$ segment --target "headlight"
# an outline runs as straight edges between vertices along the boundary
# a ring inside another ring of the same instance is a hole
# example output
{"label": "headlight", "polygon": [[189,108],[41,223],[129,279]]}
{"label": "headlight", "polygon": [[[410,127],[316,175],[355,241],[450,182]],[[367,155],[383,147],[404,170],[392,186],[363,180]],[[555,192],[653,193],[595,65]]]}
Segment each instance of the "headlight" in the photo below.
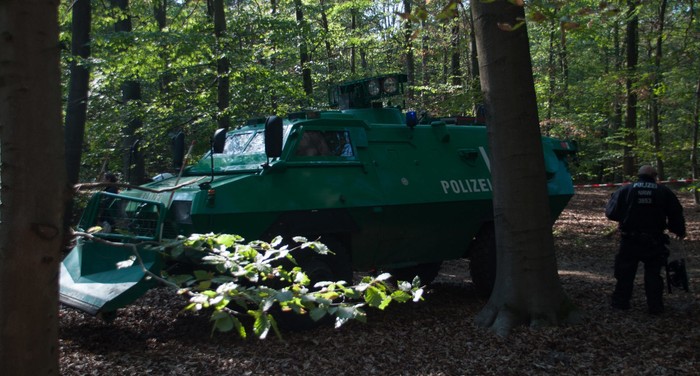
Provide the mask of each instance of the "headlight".
{"label": "headlight", "polygon": [[189,201],[176,200],[172,202],[171,209],[174,214],[175,222],[181,224],[192,224],[191,213],[191,206],[193,202]]}
{"label": "headlight", "polygon": [[380,89],[379,84],[377,80],[373,80],[368,83],[368,91],[371,96],[375,96],[379,95],[380,91]]}
{"label": "headlight", "polygon": [[385,93],[390,94],[394,94],[397,92],[398,88],[397,82],[396,78],[392,77],[389,77],[384,80],[384,83],[383,88]]}

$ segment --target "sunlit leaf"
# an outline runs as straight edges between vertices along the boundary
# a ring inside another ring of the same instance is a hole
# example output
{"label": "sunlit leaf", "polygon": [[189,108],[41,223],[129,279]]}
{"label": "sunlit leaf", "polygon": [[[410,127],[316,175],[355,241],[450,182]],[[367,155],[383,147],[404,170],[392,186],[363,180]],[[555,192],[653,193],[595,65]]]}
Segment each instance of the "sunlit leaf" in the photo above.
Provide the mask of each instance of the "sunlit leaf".
{"label": "sunlit leaf", "polygon": [[383,273],[374,278],[376,279],[374,280],[381,281],[385,281],[391,278],[391,274],[389,273]]}
{"label": "sunlit leaf", "polygon": [[103,227],[99,226],[92,226],[94,227],[90,227],[86,232],[90,234],[101,232],[103,229]]}
{"label": "sunlit leaf", "polygon": [[386,294],[379,289],[373,286],[371,286],[366,290],[365,295],[365,300],[369,306],[374,307],[378,307],[383,304],[385,297],[386,299]]}

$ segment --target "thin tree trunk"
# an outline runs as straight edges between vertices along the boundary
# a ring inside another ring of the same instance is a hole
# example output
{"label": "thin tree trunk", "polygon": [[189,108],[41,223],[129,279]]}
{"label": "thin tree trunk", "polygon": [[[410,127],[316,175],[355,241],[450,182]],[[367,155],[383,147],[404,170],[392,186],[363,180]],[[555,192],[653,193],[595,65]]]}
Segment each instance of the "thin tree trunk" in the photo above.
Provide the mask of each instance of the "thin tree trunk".
{"label": "thin tree trunk", "polygon": [[230,65],[228,57],[226,56],[224,44],[222,40],[224,38],[227,28],[223,0],[214,0],[214,29],[217,47],[217,50],[220,56],[217,60],[217,104],[218,108],[217,121],[218,128],[222,128],[228,130],[230,127],[230,118],[228,114],[228,110],[230,103],[230,82],[229,75]]}
{"label": "thin tree trunk", "polygon": [[[353,44],[351,44],[351,56],[350,71],[353,76],[356,72],[356,47],[353,42]],[[353,9],[351,9],[351,35],[354,36],[356,35],[356,11],[353,7]]]}
{"label": "thin tree trunk", "polygon": [[[699,178],[700,180],[700,170],[698,167],[698,143],[700,128],[700,76],[699,76],[696,88],[695,97],[695,103],[693,117],[693,142],[691,156],[693,178],[696,185]],[[696,188],[694,191],[694,201],[696,206],[700,205],[700,191]]]}
{"label": "thin tree trunk", "polygon": [[[406,97],[410,100],[414,98],[414,93],[412,87],[415,83],[415,60],[413,48],[413,27],[411,19],[407,19],[404,26],[405,46],[404,44],[405,54],[405,59],[407,78],[407,84]],[[411,14],[412,10],[412,0],[403,0],[404,9],[404,13]]]}
{"label": "thin tree trunk", "polygon": [[561,97],[563,98],[565,110],[569,111],[570,107],[568,92],[569,80],[569,71],[568,56],[567,45],[566,30],[562,23],[560,23],[560,60],[562,76],[562,88]]}
{"label": "thin tree trunk", "polygon": [[[159,87],[161,94],[167,94],[170,83],[174,81],[174,76],[168,69],[168,62],[169,60],[167,48],[162,48],[159,53],[164,63],[163,66],[164,73],[161,74],[159,81]],[[168,0],[154,0],[153,7],[154,15],[159,31],[163,32],[167,25],[167,6]]]}
{"label": "thin tree trunk", "polygon": [[[421,85],[426,87],[430,85],[430,79],[431,77],[429,69],[429,50],[430,44],[429,37],[428,33],[423,32],[421,35],[421,68],[420,66],[422,76]],[[425,22],[423,19],[421,22],[421,28],[425,30]],[[426,0],[422,0],[421,5],[424,9],[426,6]]]}
{"label": "thin tree trunk", "polygon": [[[79,1],[74,4],[72,10],[71,39],[71,51],[72,59],[70,63],[70,77],[65,122],[65,143],[66,169],[68,184],[73,185],[79,181],[88,98],[89,71],[87,60],[90,56],[91,5],[90,1]],[[64,218],[66,229],[73,223],[73,199],[67,203]]]}
{"label": "thin tree trunk", "polygon": [[310,58],[308,53],[307,36],[307,29],[306,22],[304,18],[303,5],[301,0],[294,0],[297,25],[299,32],[299,52],[300,64],[302,71],[302,85],[308,100],[313,95],[313,84],[311,75]]}
{"label": "thin tree trunk", "polygon": [[[623,89],[620,81],[616,80],[615,88],[616,88],[613,98],[612,106],[611,133],[615,133],[622,129],[622,109],[623,107],[621,101]],[[616,74],[622,72],[623,62],[622,49],[620,45],[620,30],[619,23],[615,21],[613,29],[614,57],[614,69]],[[601,166],[601,170],[605,170],[605,166]],[[616,180],[614,175],[612,180]],[[603,181],[602,175],[600,182]]]}
{"label": "thin tree trunk", "polygon": [[452,49],[451,60],[451,69],[452,85],[458,86],[462,84],[462,75],[460,63],[460,38],[459,15],[458,8],[455,8],[452,28],[451,31],[451,45]]}
{"label": "thin tree trunk", "polygon": [[546,120],[550,120],[553,115],[553,111],[556,86],[556,79],[555,56],[555,30],[553,26],[551,32],[550,30],[549,41],[548,68],[549,80],[549,90],[547,102],[547,111]]}
{"label": "thin tree trunk", "polygon": [[626,37],[627,43],[627,77],[626,82],[627,104],[625,127],[625,145],[623,151],[623,172],[626,177],[635,176],[635,157],[633,153],[636,142],[637,112],[637,94],[634,89],[634,85],[636,80],[636,68],[638,60],[638,17],[636,11],[638,0],[627,0],[628,14]]}
{"label": "thin tree trunk", "polygon": [[25,0],[21,1],[0,1],[0,91],[0,353],[0,375],[59,375],[58,310],[58,279],[61,247],[64,233],[62,220],[65,208],[65,199],[70,192],[67,188],[63,126],[62,125],[59,50],[58,2],[45,0]]}
{"label": "thin tree trunk", "polygon": [[70,76],[65,123],[65,137],[66,167],[68,183],[72,185],[79,181],[79,176],[85,126],[88,96],[89,71],[87,60],[90,56],[91,5],[90,1],[78,1],[73,5],[72,12],[71,37],[71,53],[73,57],[70,63]]}
{"label": "thin tree trunk", "polygon": [[505,0],[488,3],[478,1],[471,2],[476,28],[482,88],[487,108],[486,114],[491,157],[491,174],[493,182],[493,199],[497,252],[497,274],[494,289],[487,304],[474,320],[477,325],[489,327],[500,335],[507,335],[514,326],[526,324],[533,326],[557,324],[576,318],[576,312],[559,281],[555,254],[543,156],[529,46],[527,28],[523,26],[513,31],[505,31],[498,26],[503,23],[517,24],[524,16],[524,9]]}
{"label": "thin tree trunk", "polygon": [[[131,78],[126,80],[121,86],[122,94],[122,104],[125,109],[128,119],[126,124],[123,128],[123,142],[122,146],[123,154],[123,171],[129,183],[137,185],[143,183],[145,175],[145,169],[143,155],[139,147],[139,138],[137,135],[141,128],[143,120],[130,109],[130,102],[135,101],[137,104],[141,99],[141,90],[140,83],[135,79]],[[124,17],[119,17],[115,23],[115,32],[121,32],[128,33],[132,31],[132,26],[131,17],[129,13],[129,0],[112,0],[112,4],[116,6],[124,15]]]}
{"label": "thin tree trunk", "polygon": [[325,6],[325,0],[318,0],[321,8],[321,21],[322,27],[324,31],[324,40],[326,52],[327,60],[327,67],[329,79],[333,75],[336,69],[334,59],[330,37],[330,33],[328,20],[326,11]]}
{"label": "thin tree trunk", "polygon": [[656,166],[659,178],[665,180],[665,174],[661,148],[662,142],[661,132],[659,128],[659,101],[657,89],[663,84],[663,73],[661,69],[662,53],[662,47],[666,9],[667,5],[667,0],[662,0],[659,9],[659,23],[655,49],[654,64],[655,70],[653,84],[651,88],[650,99],[650,120],[653,138],[653,142],[656,159]]}

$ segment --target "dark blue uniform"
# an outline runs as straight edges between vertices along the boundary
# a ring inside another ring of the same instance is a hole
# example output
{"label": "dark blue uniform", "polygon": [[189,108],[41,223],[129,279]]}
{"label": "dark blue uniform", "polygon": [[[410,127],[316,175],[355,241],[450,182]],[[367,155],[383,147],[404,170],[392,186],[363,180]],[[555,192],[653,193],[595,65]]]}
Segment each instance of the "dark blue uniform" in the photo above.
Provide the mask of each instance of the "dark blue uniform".
{"label": "dark blue uniform", "polygon": [[629,309],[635,277],[640,260],[644,265],[644,286],[649,312],[655,315],[664,311],[663,292],[664,284],[660,272],[667,262],[668,251],[665,245],[669,240],[663,232],[667,229],[681,238],[685,237],[686,231],[682,207],[678,199],[670,189],[657,183],[653,177],[648,175],[640,175],[638,181],[623,187],[613,194],[606,208],[606,216],[610,219],[618,222],[621,234],[620,249],[615,259],[614,274],[617,281],[612,297],[612,307],[620,309]]}

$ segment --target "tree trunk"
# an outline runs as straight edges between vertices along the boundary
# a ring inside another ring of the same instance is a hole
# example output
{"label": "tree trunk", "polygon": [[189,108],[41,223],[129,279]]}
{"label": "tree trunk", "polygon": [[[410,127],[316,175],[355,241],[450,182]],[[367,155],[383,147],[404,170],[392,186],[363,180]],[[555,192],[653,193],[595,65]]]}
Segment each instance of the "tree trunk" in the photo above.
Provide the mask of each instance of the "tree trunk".
{"label": "tree trunk", "polygon": [[[351,53],[350,60],[351,58],[350,67],[350,72],[353,76],[356,72],[356,47],[353,41],[351,45]],[[356,11],[353,7],[351,10],[351,31],[350,35],[355,36],[356,34]]]}
{"label": "tree trunk", "polygon": [[79,181],[79,176],[85,126],[88,95],[89,71],[87,64],[87,60],[90,56],[91,5],[90,1],[78,1],[73,5],[72,14],[71,36],[72,36],[71,48],[70,77],[65,122],[65,144],[66,166],[68,183],[72,185]]}
{"label": "tree trunk", "polygon": [[[163,72],[159,80],[159,89],[161,94],[167,94],[170,84],[176,79],[169,68],[169,49],[166,47],[160,50],[159,54],[164,63],[162,68]],[[154,0],[153,9],[154,18],[158,27],[159,31],[163,32],[167,25],[167,0]],[[167,100],[166,104],[170,105],[172,101]]]}
{"label": "tree trunk", "polygon": [[[622,95],[623,89],[620,81],[616,80],[615,88],[616,88],[613,98],[613,103],[611,125],[611,133],[617,133],[622,127]],[[623,63],[622,49],[620,45],[620,29],[619,24],[616,20],[613,29],[614,57],[614,68],[616,73],[621,72],[622,71]],[[603,172],[605,169],[605,165],[600,168]],[[604,182],[602,176],[600,182]],[[616,180],[614,175],[612,180]]]}
{"label": "tree trunk", "polygon": [[569,66],[568,61],[567,40],[566,35],[567,31],[563,23],[560,23],[560,59],[562,78],[562,91],[561,96],[564,102],[564,107],[567,112],[569,111],[570,107],[568,92],[569,80]]}
{"label": "tree trunk", "polygon": [[326,11],[325,6],[325,0],[319,0],[321,15],[321,25],[323,29],[324,33],[324,40],[326,52],[327,59],[327,63],[328,77],[330,78],[334,73],[336,69],[332,48],[330,37],[330,32],[328,20]]}
{"label": "tree trunk", "polygon": [[[139,144],[137,135],[142,125],[141,119],[130,106],[130,102],[135,101],[137,104],[141,99],[141,89],[139,81],[133,78],[130,78],[125,80],[121,87],[124,111],[127,115],[128,119],[122,131],[123,135],[122,147],[123,153],[123,172],[127,179],[128,183],[137,185],[143,183],[145,175],[145,169],[143,156],[140,150],[136,146]],[[124,13],[124,17],[119,17],[115,22],[115,32],[121,32],[128,33],[132,31],[131,17],[129,13],[129,0],[112,0],[112,5],[118,7],[120,11]]]}
{"label": "tree trunk", "polygon": [[229,76],[230,64],[226,54],[224,44],[221,39],[225,36],[226,28],[226,21],[223,0],[214,0],[214,29],[217,47],[217,51],[220,57],[217,60],[217,105],[218,109],[217,120],[217,124],[218,128],[222,128],[228,130],[230,127],[230,119],[228,114],[228,110],[230,102],[230,83]]}
{"label": "tree trunk", "polygon": [[661,134],[659,127],[659,107],[658,88],[663,84],[663,74],[661,69],[662,53],[662,45],[666,10],[667,4],[667,0],[662,0],[659,9],[658,32],[655,49],[654,64],[655,70],[653,84],[650,91],[650,120],[653,138],[653,142],[656,159],[656,167],[659,179],[664,181],[665,177],[661,146],[662,145]]}
{"label": "tree trunk", "polygon": [[145,166],[143,154],[140,145],[141,143],[138,134],[142,127],[142,121],[139,115],[135,114],[135,110],[129,105],[132,101],[138,104],[141,100],[141,86],[138,80],[127,80],[122,85],[122,103],[129,118],[123,129],[123,142],[122,147],[124,151],[123,160],[124,172],[127,181],[131,184],[138,185],[144,183],[145,173]]}
{"label": "tree trunk", "polygon": [[638,17],[636,12],[637,0],[627,0],[628,10],[627,33],[626,37],[627,45],[627,77],[626,81],[627,103],[625,126],[625,145],[623,149],[623,172],[626,178],[636,174],[635,167],[635,158],[633,153],[633,149],[636,142],[637,108],[637,94],[633,87],[636,80],[636,68],[638,60]]}
{"label": "tree trunk", "polygon": [[469,19],[470,29],[469,33],[470,45],[470,52],[469,56],[470,64],[470,89],[472,94],[473,112],[478,117],[479,110],[483,101],[480,94],[481,90],[480,81],[480,76],[476,42],[475,25],[473,17],[473,13],[470,7],[469,12]]}
{"label": "tree trunk", "polygon": [[[413,99],[414,95],[412,87],[415,83],[415,59],[413,49],[413,27],[411,19],[407,19],[404,26],[405,58],[404,56],[407,76],[407,81],[406,98]],[[404,13],[411,14],[412,10],[412,0],[403,0],[404,9]]]}
{"label": "tree trunk", "polygon": [[[421,35],[421,64],[420,68],[421,72],[421,85],[425,87],[430,86],[431,75],[429,65],[430,48],[431,44],[428,33],[424,32]],[[421,19],[421,29],[425,30],[426,26],[425,23],[425,19]],[[422,0],[421,5],[422,9],[427,7],[426,0]]]}
{"label": "tree trunk", "polygon": [[[700,128],[700,78],[699,76],[696,88],[695,97],[695,103],[693,117],[693,140],[691,156],[692,172],[694,181],[696,185],[698,184],[697,180],[700,179],[700,170],[698,167],[698,143]],[[694,190],[694,202],[696,206],[700,205],[700,193],[697,187]]]}
{"label": "tree trunk", "polygon": [[477,316],[475,324],[490,328],[500,335],[507,335],[514,326],[527,324],[534,326],[557,324],[575,319],[577,312],[566,295],[559,281],[552,234],[552,220],[550,215],[547,189],[527,31],[525,25],[513,31],[505,31],[498,27],[504,23],[513,25],[524,18],[524,9],[505,0],[498,0],[492,3],[472,2],[479,58],[481,84],[487,108],[486,116],[491,154],[494,214],[497,244],[497,276],[493,292],[487,304]]}
{"label": "tree trunk", "polygon": [[304,18],[303,5],[301,0],[294,0],[297,25],[299,33],[299,52],[300,64],[302,72],[302,85],[308,101],[310,99],[313,93],[313,84],[311,75],[310,60],[308,52],[307,39],[307,29],[306,22]]}
{"label": "tree trunk", "polygon": [[[73,5],[71,31],[72,38],[71,47],[70,77],[65,122],[65,151],[67,180],[69,185],[78,184],[80,171],[86,116],[88,96],[89,71],[87,63],[90,53],[91,5],[90,1],[78,1]],[[73,203],[72,199],[67,203],[64,218],[64,224],[67,228],[73,224]]]}
{"label": "tree trunk", "polygon": [[458,86],[462,84],[462,75],[460,63],[460,44],[459,42],[460,38],[459,15],[459,8],[455,8],[454,15],[452,22],[453,22],[451,30],[451,45],[452,49],[451,58],[451,75],[452,85]]}
{"label": "tree trunk", "polygon": [[0,118],[0,302],[0,375],[59,375],[58,314],[58,275],[63,232],[62,221],[67,193],[63,128],[61,122],[61,97],[58,32],[58,2],[42,0],[0,1]]}
{"label": "tree trunk", "polygon": [[550,29],[549,40],[548,69],[549,81],[549,89],[547,103],[547,109],[546,120],[551,120],[553,113],[554,103],[554,99],[556,95],[556,79],[555,56],[555,30],[553,26],[551,31]]}

